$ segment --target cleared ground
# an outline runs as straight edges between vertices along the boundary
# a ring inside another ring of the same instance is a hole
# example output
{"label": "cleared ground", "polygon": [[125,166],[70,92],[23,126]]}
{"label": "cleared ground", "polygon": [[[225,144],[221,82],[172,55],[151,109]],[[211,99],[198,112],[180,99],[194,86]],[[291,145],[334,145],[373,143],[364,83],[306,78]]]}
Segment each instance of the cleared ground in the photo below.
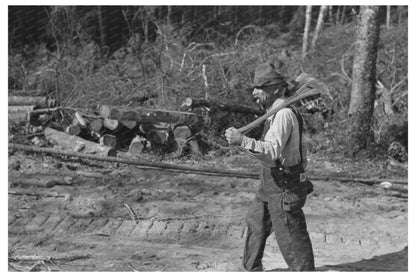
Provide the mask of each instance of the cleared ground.
{"label": "cleared ground", "polygon": [[[243,248],[245,225],[245,215],[253,197],[258,180],[218,177],[140,169],[136,167],[26,154],[17,152],[9,157],[9,173],[38,172],[75,177],[72,186],[57,186],[47,189],[21,188],[8,188],[15,190],[39,193],[43,191],[71,194],[71,198],[18,195],[9,195],[9,270],[100,271],[239,271]],[[408,271],[408,211],[407,194],[384,190],[383,188],[356,183],[324,182],[314,182],[315,190],[310,196],[304,209],[315,254],[317,269],[323,271]],[[202,163],[198,165],[241,170],[254,170],[258,166],[242,154]],[[265,270],[283,270],[287,267],[280,254],[273,236],[267,242],[264,260]],[[57,260],[43,262],[10,260],[28,255],[37,256],[51,256]],[[325,171],[337,166],[316,159],[310,167]],[[76,176],[79,171],[86,173],[102,174],[102,178]],[[68,255],[84,255],[74,260],[58,260]]]}

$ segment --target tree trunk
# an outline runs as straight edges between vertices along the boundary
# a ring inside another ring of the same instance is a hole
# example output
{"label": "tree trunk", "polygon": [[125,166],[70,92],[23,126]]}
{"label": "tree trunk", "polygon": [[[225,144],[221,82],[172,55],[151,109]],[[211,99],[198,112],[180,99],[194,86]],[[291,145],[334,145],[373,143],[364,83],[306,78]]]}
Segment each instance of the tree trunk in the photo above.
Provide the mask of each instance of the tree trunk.
{"label": "tree trunk", "polygon": [[308,5],[307,7],[306,5],[305,23],[303,38],[302,51],[302,58],[306,57],[306,55],[308,48],[308,39],[309,31],[311,20],[311,18],[312,6]]}
{"label": "tree trunk", "polygon": [[340,11],[342,6],[337,6],[337,8],[335,18],[335,24],[339,24],[340,18]]}
{"label": "tree trunk", "polygon": [[342,6],[343,8],[342,7],[341,17],[339,23],[342,25],[344,21],[345,17],[346,10],[347,8],[346,6]]}
{"label": "tree trunk", "polygon": [[389,29],[390,27],[391,10],[391,6],[388,5],[386,8],[386,28]]}
{"label": "tree trunk", "polygon": [[352,79],[353,79],[348,115],[349,115],[349,155],[352,156],[361,149],[367,148],[372,140],[373,135],[371,131],[372,118],[374,106],[376,87],[376,70],[377,52],[379,39],[380,23],[380,6],[362,6],[360,9],[360,20],[357,32],[357,36],[355,49]]}
{"label": "tree trunk", "polygon": [[325,12],[327,8],[327,6],[323,5],[322,7],[321,5],[320,12],[318,18],[317,24],[315,29],[311,45],[311,50],[315,50],[316,43],[319,35],[319,33],[322,28],[322,26],[324,22],[324,18]]}
{"label": "tree trunk", "polygon": [[102,8],[101,6],[97,6],[97,13],[98,21],[100,36],[100,46],[102,47],[106,45],[106,35],[104,23],[103,19]]}
{"label": "tree trunk", "polygon": [[403,7],[404,6],[399,6],[397,7],[398,19],[398,25],[401,25],[402,21]]}
{"label": "tree trunk", "polygon": [[91,153],[103,156],[109,156],[116,157],[116,150],[110,147],[104,146],[98,144],[81,138],[76,136],[72,136],[65,133],[47,127],[44,132],[45,134],[45,138],[52,143],[60,146],[65,149],[75,152],[81,151],[85,153]]}
{"label": "tree trunk", "polygon": [[332,24],[334,24],[333,7],[332,5],[331,5],[329,6],[328,7],[328,12],[329,22]]}

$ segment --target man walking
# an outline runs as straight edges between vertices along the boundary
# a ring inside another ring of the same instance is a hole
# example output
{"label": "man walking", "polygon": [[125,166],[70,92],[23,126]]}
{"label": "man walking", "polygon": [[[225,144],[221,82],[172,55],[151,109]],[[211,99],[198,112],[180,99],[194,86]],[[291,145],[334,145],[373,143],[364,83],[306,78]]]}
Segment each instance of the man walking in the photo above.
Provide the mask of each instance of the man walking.
{"label": "man walking", "polygon": [[[238,145],[247,150],[249,154],[259,160],[262,164],[261,181],[252,204],[246,217],[248,230],[245,242],[243,262],[244,269],[250,271],[263,271],[262,259],[267,237],[274,231],[278,245],[290,271],[311,271],[315,270],[313,252],[302,207],[304,206],[308,192],[308,188],[305,183],[300,181],[300,176],[304,171],[307,162],[305,149],[302,145],[301,140],[302,118],[292,106],[279,111],[266,120],[262,136],[260,140],[247,137],[233,127],[227,129],[225,135],[230,144]],[[266,63],[258,66],[255,71],[253,96],[259,104],[263,105],[267,111],[278,105],[296,89],[296,85],[289,84],[283,76],[276,71],[273,65]]]}

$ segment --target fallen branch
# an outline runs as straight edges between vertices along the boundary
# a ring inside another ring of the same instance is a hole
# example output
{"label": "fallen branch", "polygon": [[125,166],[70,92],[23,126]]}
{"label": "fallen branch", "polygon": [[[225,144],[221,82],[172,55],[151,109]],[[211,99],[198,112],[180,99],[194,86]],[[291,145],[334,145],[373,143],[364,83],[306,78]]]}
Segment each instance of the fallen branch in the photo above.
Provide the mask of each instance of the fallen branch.
{"label": "fallen branch", "polygon": [[[245,171],[245,172],[233,170],[229,170],[208,168],[196,168],[174,164],[156,163],[143,160],[136,160],[113,157],[105,157],[92,155],[88,154],[68,152],[47,148],[40,148],[17,144],[9,143],[9,150],[11,149],[39,153],[44,153],[89,159],[102,161],[120,163],[138,166],[143,169],[161,169],[168,170],[190,174],[199,174],[215,176],[232,177],[242,178],[259,179],[259,174]],[[353,182],[359,182],[369,184],[378,184],[382,182],[389,182],[397,184],[408,184],[408,179],[384,179],[358,178],[334,176],[324,176],[310,175],[308,174],[309,179],[314,180],[330,181]]]}
{"label": "fallen branch", "polygon": [[64,198],[65,200],[69,200],[71,199],[71,195],[69,194],[60,194],[56,192],[43,192],[41,193],[37,192],[19,191],[10,191],[9,189],[8,194],[13,195],[31,196],[38,197],[49,197]]}
{"label": "fallen branch", "polygon": [[316,176],[318,175],[307,174],[308,178],[312,180],[321,181],[331,181],[348,182],[352,182],[368,184],[370,185],[375,184],[379,184],[383,182],[388,182],[398,184],[406,184],[409,182],[405,179],[401,179],[403,180],[397,179],[389,179],[369,178],[359,178],[351,177],[331,176]]}
{"label": "fallen branch", "polygon": [[124,205],[127,209],[132,219],[136,226],[138,224],[136,218],[137,216],[134,212],[129,206],[130,205],[124,204]]}
{"label": "fallen branch", "polygon": [[93,171],[95,172],[82,171],[78,171],[77,170],[76,175],[79,176],[90,178],[102,179],[106,177],[108,175],[106,174],[112,173],[107,171],[103,172],[99,172]]}
{"label": "fallen branch", "polygon": [[15,176],[9,176],[9,181],[12,185],[31,186],[50,188],[57,185],[71,185],[72,183],[72,178],[70,177],[53,176],[49,175],[29,174],[31,175]]}
{"label": "fallen branch", "polygon": [[10,257],[8,258],[9,262],[22,261],[61,261],[59,260],[71,261],[81,259],[87,259],[91,257],[91,255],[90,254],[82,255],[77,255],[67,254],[69,255],[51,256],[38,256],[32,255],[16,256]]}
{"label": "fallen branch", "polygon": [[204,168],[200,169],[191,167],[173,164],[168,164],[151,162],[143,160],[137,160],[113,157],[98,156],[89,154],[74,152],[63,151],[49,148],[41,148],[17,144],[9,143],[9,150],[12,149],[38,153],[46,153],[63,156],[83,158],[87,159],[96,160],[107,162],[112,162],[133,165],[146,169],[162,169],[166,170],[179,171],[185,173],[195,173],[207,175],[220,176],[236,177],[245,178],[249,178],[258,179],[258,173],[251,173],[243,172],[232,170],[228,170],[208,168]]}
{"label": "fallen branch", "polygon": [[52,271],[49,269],[51,268],[47,266],[44,261],[37,261],[35,264],[29,267],[25,267],[17,264],[15,263],[9,262],[8,265],[12,268],[17,271],[24,272],[26,272],[39,271],[39,267],[43,265],[44,266],[49,270],[47,271]]}

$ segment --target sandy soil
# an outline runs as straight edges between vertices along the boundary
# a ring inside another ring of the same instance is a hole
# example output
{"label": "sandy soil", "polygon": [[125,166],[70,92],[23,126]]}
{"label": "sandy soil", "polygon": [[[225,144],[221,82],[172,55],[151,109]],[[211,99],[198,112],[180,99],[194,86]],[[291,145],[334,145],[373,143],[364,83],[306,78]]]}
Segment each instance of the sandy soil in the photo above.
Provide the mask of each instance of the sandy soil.
{"label": "sandy soil", "polygon": [[[57,186],[48,189],[32,188],[8,188],[12,190],[42,193],[42,191],[70,194],[71,198],[18,195],[9,194],[8,213],[9,271],[236,271],[240,270],[245,228],[244,218],[253,197],[258,180],[219,177],[140,169],[136,167],[27,154],[16,152],[9,156],[9,174],[37,172],[73,177],[73,185]],[[319,271],[408,271],[408,207],[407,194],[358,183],[329,182],[315,182],[315,191],[310,195],[304,209]],[[197,164],[203,166],[254,171],[258,165],[244,155],[235,155]],[[287,269],[273,236],[267,242],[264,260],[265,269],[269,271],[279,271]],[[341,164],[327,162],[315,157],[312,168],[323,171],[334,171],[345,170]],[[50,257],[55,259],[39,261],[22,261],[16,260],[28,255]],[[101,174],[100,178],[77,175],[78,171]],[[354,169],[351,164],[349,170],[366,171],[362,164],[356,164]],[[70,254],[74,259],[67,259]]]}

